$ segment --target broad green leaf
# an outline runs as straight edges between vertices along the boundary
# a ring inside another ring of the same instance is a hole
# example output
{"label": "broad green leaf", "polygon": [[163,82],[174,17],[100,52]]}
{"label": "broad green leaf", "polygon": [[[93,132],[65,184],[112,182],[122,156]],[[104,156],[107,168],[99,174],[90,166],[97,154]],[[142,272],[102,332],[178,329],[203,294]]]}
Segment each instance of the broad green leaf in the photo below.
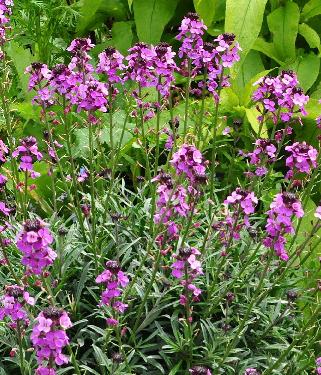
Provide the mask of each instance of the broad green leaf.
{"label": "broad green leaf", "polygon": [[[253,107],[254,108],[246,108],[245,110],[247,118],[252,127],[256,134],[258,134],[260,124],[257,118],[260,114],[257,110],[257,109]],[[265,124],[263,124],[260,137],[263,138],[268,138],[268,136],[267,129]]]}
{"label": "broad green leaf", "polygon": [[264,12],[267,0],[227,0],[226,5],[225,32],[236,34],[236,39],[239,43],[243,51],[241,54],[241,61],[236,65],[235,71],[239,69],[249,51],[255,42],[259,34],[262,25]]}
{"label": "broad green leaf", "polygon": [[282,65],[282,63],[279,59],[277,55],[277,52],[275,48],[273,43],[266,42],[264,39],[260,38],[258,38],[255,42],[252,48],[257,51],[264,53],[267,56],[274,60],[280,65]]}
{"label": "broad green leaf", "polygon": [[81,34],[85,31],[91,22],[100,6],[102,2],[102,0],[84,0],[83,3],[81,10],[81,17],[79,22],[77,26],[77,31]]}
{"label": "broad green leaf", "polygon": [[295,44],[297,36],[298,31],[299,19],[300,14],[298,4],[291,2],[287,2],[285,6],[280,7],[271,13],[267,18],[268,25],[270,30],[273,35],[273,42],[277,55],[280,60],[285,62],[295,58]]}
{"label": "broad green leaf", "polygon": [[134,0],[133,2],[134,16],[139,40],[148,43],[157,44],[160,40],[163,32],[166,25],[170,20],[174,14],[178,1],[179,0]]}
{"label": "broad green leaf", "polygon": [[81,9],[80,10],[81,16],[77,25],[77,32],[82,35],[86,33],[86,31],[94,29],[98,25],[108,18],[112,18],[117,21],[126,20],[129,10],[127,1],[123,0],[110,0],[106,1],[102,0],[83,0]]}
{"label": "broad green leaf", "polygon": [[291,69],[297,72],[299,83],[302,88],[306,91],[313,85],[317,78],[319,73],[320,65],[320,58],[311,52],[310,54],[298,57],[294,63],[290,65]]}
{"label": "broad green leaf", "polygon": [[112,32],[112,42],[113,46],[123,54],[126,54],[129,48],[131,47],[133,38],[132,26],[132,22],[130,21],[126,21],[128,22],[116,22],[113,24],[111,32]]}
{"label": "broad green leaf", "polygon": [[320,0],[310,0],[304,7],[301,14],[301,19],[305,20],[309,20],[308,19],[318,15],[321,14],[321,4]]}
{"label": "broad green leaf", "polygon": [[260,78],[265,76],[271,72],[271,70],[263,70],[251,78],[246,84],[242,92],[243,94],[241,98],[240,96],[240,104],[246,106],[250,103],[252,96],[253,92],[255,91],[257,87],[255,84]]}
{"label": "broad green leaf", "polygon": [[303,36],[308,44],[309,44],[310,48],[317,48],[319,51],[320,53],[320,38],[317,32],[312,28],[306,24],[304,23],[303,23],[299,25],[299,34]]}
{"label": "broad green leaf", "polygon": [[251,79],[253,77],[264,70],[264,66],[261,59],[260,53],[254,50],[251,50],[246,57],[236,77],[232,82],[232,86],[235,92],[239,98],[242,98],[244,89],[248,83]]}
{"label": "broad green leaf", "polygon": [[30,98],[32,95],[32,93],[28,91],[29,74],[25,74],[26,67],[30,65],[34,60],[31,54],[28,50],[24,48],[14,41],[10,41],[7,46],[6,50],[14,65],[18,75],[20,85],[23,92],[25,96]]}
{"label": "broad green leaf", "polygon": [[216,0],[193,0],[194,6],[196,11],[207,26],[211,25],[214,18],[216,6]]}

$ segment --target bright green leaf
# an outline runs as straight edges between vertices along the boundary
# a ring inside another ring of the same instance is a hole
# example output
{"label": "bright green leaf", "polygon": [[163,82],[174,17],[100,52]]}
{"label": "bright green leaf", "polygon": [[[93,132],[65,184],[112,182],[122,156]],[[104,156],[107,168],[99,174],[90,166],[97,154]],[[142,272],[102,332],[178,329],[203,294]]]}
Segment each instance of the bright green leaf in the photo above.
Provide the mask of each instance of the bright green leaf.
{"label": "bright green leaf", "polygon": [[132,22],[130,21],[126,21],[128,22],[116,22],[113,24],[111,32],[112,32],[112,43],[115,48],[121,52],[121,53],[126,54],[129,48],[131,47],[133,38],[132,26]]}
{"label": "bright green leaf", "polygon": [[83,3],[81,10],[81,17],[79,22],[77,26],[77,31],[82,34],[87,28],[88,26],[91,22],[100,6],[102,2],[102,0],[84,0]]}
{"label": "bright green leaf", "polygon": [[279,64],[281,65],[282,63],[277,56],[277,53],[273,43],[266,42],[264,39],[260,38],[258,38],[255,42],[252,48],[257,51],[264,53],[267,56],[274,60]]}
{"label": "bright green leaf", "polygon": [[287,2],[284,7],[280,7],[274,11],[267,17],[268,25],[270,30],[273,35],[273,43],[279,59],[285,62],[295,58],[295,44],[297,36],[298,31],[299,19],[300,15],[299,8],[297,4],[292,2]]}
{"label": "bright green leaf", "polygon": [[144,0],[134,0],[133,4],[134,12],[134,16],[139,40],[148,43],[157,44],[160,40],[163,32],[166,25],[170,20],[174,14],[178,1],[179,0],[152,0],[148,1]]}
{"label": "bright green leaf", "polygon": [[299,82],[301,87],[306,91],[313,85],[317,78],[319,73],[320,65],[320,58],[311,52],[310,54],[298,57],[294,63],[290,65],[290,68],[297,72]]}
{"label": "bright green leaf", "polygon": [[211,25],[214,18],[216,5],[216,0],[193,0],[194,6],[196,11],[207,26]]}
{"label": "bright green leaf", "polygon": [[306,24],[303,23],[299,25],[299,34],[303,36],[311,48],[316,48],[320,50],[320,38],[317,32],[309,26]]}
{"label": "bright green leaf", "polygon": [[11,59],[14,65],[17,72],[21,88],[25,96],[28,97],[33,96],[28,90],[29,75],[25,74],[26,67],[30,65],[34,60],[29,50],[24,48],[14,41],[10,41],[7,46],[7,53]]}
{"label": "bright green leaf", "polygon": [[226,4],[226,8],[225,31],[229,33],[233,33],[236,35],[236,39],[239,43],[243,51],[241,54],[241,62],[237,64],[235,71],[239,69],[249,51],[255,42],[259,34],[262,25],[264,12],[267,0],[227,0]]}
{"label": "bright green leaf", "polygon": [[308,19],[318,15],[321,14],[321,4],[320,0],[310,0],[304,7],[302,11],[301,18],[304,20],[308,20]]}
{"label": "bright green leaf", "polygon": [[[260,124],[258,120],[258,116],[261,114],[257,111],[257,109],[253,107],[254,108],[246,108],[245,110],[247,118],[252,127],[256,134],[258,134],[260,126]],[[263,125],[260,136],[262,138],[268,138],[268,136],[267,129],[265,124],[263,124]]]}

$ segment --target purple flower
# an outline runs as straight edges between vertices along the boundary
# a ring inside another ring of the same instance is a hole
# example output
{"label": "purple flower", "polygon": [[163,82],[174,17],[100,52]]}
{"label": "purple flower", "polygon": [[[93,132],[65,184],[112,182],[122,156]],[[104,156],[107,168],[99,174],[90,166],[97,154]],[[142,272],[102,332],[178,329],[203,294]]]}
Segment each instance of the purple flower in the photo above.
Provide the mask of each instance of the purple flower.
{"label": "purple flower", "polygon": [[[101,301],[99,306],[105,305],[111,307],[115,312],[120,313],[124,313],[128,306],[119,300],[119,298],[122,294],[122,288],[124,288],[129,284],[129,280],[126,274],[122,272],[119,264],[115,261],[108,261],[106,264],[106,268],[96,279],[96,283],[101,283],[105,285],[106,289],[102,292]],[[114,325],[112,322],[113,320],[115,324],[115,319],[110,319],[109,325]]]}
{"label": "purple flower", "polygon": [[168,97],[170,93],[170,89],[174,80],[174,72],[178,69],[174,60],[175,52],[173,52],[171,46],[166,43],[159,43],[155,48],[156,56],[154,60],[155,70],[155,75],[156,87],[162,96]]}
{"label": "purple flower", "polygon": [[103,73],[106,75],[108,84],[112,84],[124,82],[120,74],[125,68],[125,66],[123,63],[124,56],[121,55],[116,49],[111,47],[107,47],[103,52],[99,54],[99,62],[96,70],[98,74],[99,73]]}
{"label": "purple flower", "polygon": [[91,50],[94,46],[89,38],[77,38],[72,41],[70,45],[67,49],[73,56],[68,66],[70,70],[76,69],[79,73],[79,77],[87,73],[90,73],[94,71],[94,68],[88,63],[91,59],[87,52]]}
{"label": "purple flower", "polygon": [[16,322],[19,320],[24,321],[27,325],[29,321],[27,317],[27,313],[25,309],[24,310],[24,305],[29,305],[33,306],[35,303],[34,297],[30,297],[29,293],[25,291],[23,287],[17,285],[5,286],[5,295],[0,298],[0,305],[1,303],[0,312],[0,320],[2,320],[6,317],[10,318],[11,322]]}
{"label": "purple flower", "polygon": [[314,214],[315,217],[319,219],[321,219],[321,205],[319,205],[316,209],[316,210]]}
{"label": "purple flower", "polygon": [[259,86],[254,93],[252,97],[255,103],[259,103],[262,105],[257,107],[261,113],[259,120],[263,120],[263,115],[270,114],[274,122],[278,121],[277,114],[279,112],[280,121],[287,122],[292,118],[294,113],[300,112],[304,116],[306,115],[305,106],[310,98],[305,95],[301,89],[297,87],[298,82],[296,74],[291,71],[284,71],[276,77],[266,76],[259,79],[255,84]]}
{"label": "purple flower", "polygon": [[69,358],[62,353],[63,349],[69,344],[69,339],[65,331],[72,326],[72,324],[67,313],[60,309],[53,307],[49,307],[41,312],[36,319],[36,324],[33,328],[30,338],[36,352],[36,355],[39,366],[37,370],[39,374],[55,374],[55,370],[51,365],[55,364],[59,366],[69,362]]}
{"label": "purple flower", "polygon": [[189,180],[192,185],[197,185],[197,184],[206,182],[206,169],[207,163],[199,150],[195,146],[191,145],[183,144],[177,152],[173,154],[172,160],[170,162],[178,175],[184,174]]}
{"label": "purple flower", "polygon": [[[1,0],[0,3],[0,46],[4,45],[6,41],[6,30],[8,27],[7,25],[10,21],[9,17],[12,13],[12,9],[10,8],[14,5],[12,0]],[[3,59],[4,55],[2,48],[0,48],[0,59]]]}
{"label": "purple flower", "polygon": [[24,223],[23,230],[18,235],[16,244],[19,250],[23,253],[22,264],[26,266],[28,271],[36,275],[40,275],[43,271],[46,268],[52,264],[57,255],[49,246],[53,242],[53,238],[50,232],[45,226],[44,222],[37,219],[35,220],[28,220]]}
{"label": "purple flower", "polygon": [[318,151],[314,148],[305,142],[300,143],[296,142],[290,146],[286,146],[285,150],[289,152],[290,156],[286,160],[286,166],[290,168],[289,172],[287,174],[287,178],[292,178],[295,172],[299,172],[307,174],[311,173],[312,169],[317,167],[317,163]]}
{"label": "purple flower", "polygon": [[[196,248],[192,247],[190,248],[181,248],[178,255],[174,255],[175,260],[171,266],[172,270],[172,276],[178,279],[182,279],[180,283],[184,286],[185,290],[191,292],[194,301],[198,301],[198,297],[202,291],[193,284],[193,280],[199,275],[203,274],[201,263],[197,258],[200,254],[200,253]],[[187,301],[187,297],[185,294],[185,298],[181,296],[180,301],[181,305],[185,301]],[[187,275],[187,280],[185,279]]]}
{"label": "purple flower", "polygon": [[244,373],[244,375],[260,375],[260,373],[254,368],[247,368]]}
{"label": "purple flower", "polygon": [[240,153],[249,158],[250,164],[257,166],[255,173],[258,176],[262,176],[267,173],[267,169],[264,165],[272,163],[276,160],[276,154],[277,150],[275,146],[271,141],[263,139],[258,139],[255,143],[255,149],[251,152],[246,154]]}
{"label": "purple flower", "polygon": [[238,188],[229,196],[228,196],[224,202],[224,204],[229,205],[239,205],[245,215],[247,215],[253,213],[258,202],[258,200],[254,194],[253,192],[249,192],[245,191],[240,188]]}
{"label": "purple flower", "polygon": [[292,222],[292,217],[295,216],[299,218],[303,217],[304,213],[301,204],[294,194],[284,192],[276,195],[270,206],[270,210],[267,212],[268,216],[266,227],[267,237],[263,240],[263,244],[267,247],[275,250],[276,253],[282,260],[287,261],[289,258],[285,248],[286,240],[285,234],[294,234],[294,228]]}
{"label": "purple flower", "polygon": [[189,373],[192,375],[212,375],[211,371],[206,367],[204,366],[196,365],[198,366],[193,366],[190,370],[189,368]]}
{"label": "purple flower", "polygon": [[7,147],[4,142],[0,139],[0,161],[3,163],[7,162],[6,161],[6,156],[9,152],[8,148]]}
{"label": "purple flower", "polygon": [[202,48],[203,44],[202,36],[207,28],[206,26],[196,13],[188,13],[183,19],[179,28],[180,33],[176,37],[177,40],[182,41],[182,45],[179,49],[178,56],[181,58],[187,58],[192,59],[198,58],[198,49]]}
{"label": "purple flower", "polygon": [[37,141],[35,137],[30,136],[24,138],[20,140],[20,145],[12,152],[12,157],[17,158],[19,157],[20,159],[19,169],[26,172],[29,172],[31,178],[35,178],[40,176],[40,174],[34,171],[33,167],[35,162],[42,160],[43,156],[41,152],[38,149]]}

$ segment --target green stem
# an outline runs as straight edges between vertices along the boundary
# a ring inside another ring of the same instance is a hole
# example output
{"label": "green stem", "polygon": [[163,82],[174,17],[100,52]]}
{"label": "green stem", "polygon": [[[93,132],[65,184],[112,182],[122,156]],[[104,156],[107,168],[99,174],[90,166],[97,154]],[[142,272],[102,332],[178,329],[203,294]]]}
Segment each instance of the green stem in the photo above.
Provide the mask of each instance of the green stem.
{"label": "green stem", "polygon": [[20,364],[21,374],[23,375],[25,374],[24,359],[24,352],[22,340],[22,335],[20,321],[18,318],[17,323],[17,336],[19,348],[19,354]]}
{"label": "green stem", "polygon": [[96,274],[97,276],[99,271],[98,266],[98,257],[96,243],[96,209],[95,190],[94,175],[95,171],[94,166],[94,145],[93,128],[93,124],[89,123],[88,126],[89,148],[89,157],[90,185],[91,207],[91,233],[92,251],[94,255],[95,267]]}
{"label": "green stem", "polygon": [[184,120],[183,139],[185,138],[187,132],[188,118],[189,99],[190,94],[191,78],[191,59],[189,59],[188,62],[188,76],[186,84],[185,93],[185,105]]}

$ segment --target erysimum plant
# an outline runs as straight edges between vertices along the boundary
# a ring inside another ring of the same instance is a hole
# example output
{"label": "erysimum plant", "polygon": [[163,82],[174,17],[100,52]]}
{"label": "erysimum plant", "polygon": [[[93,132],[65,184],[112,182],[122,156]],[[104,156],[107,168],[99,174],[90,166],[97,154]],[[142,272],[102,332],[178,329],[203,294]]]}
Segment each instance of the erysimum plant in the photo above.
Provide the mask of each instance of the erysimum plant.
{"label": "erysimum plant", "polygon": [[[49,67],[41,62],[34,62],[26,69],[33,106],[38,109],[42,139],[38,133],[22,137],[8,97],[12,68],[4,49],[1,54],[2,74],[0,90],[7,133],[0,142],[1,236],[1,280],[3,284],[0,303],[2,368],[4,373],[39,374],[194,374],[306,374],[320,371],[318,281],[319,263],[318,254],[321,206],[314,203],[311,197],[319,177],[320,149],[294,138],[293,128],[302,126],[309,98],[300,87],[295,71],[284,71],[260,78],[255,84],[252,100],[257,110],[258,130],[244,129],[240,119],[226,119],[231,126],[224,127],[220,107],[223,91],[230,86],[230,69],[239,61],[241,48],[233,34],[221,34],[209,41],[204,41],[205,24],[196,13],[188,13],[182,21],[177,38],[181,44],[177,52],[167,42],[154,45],[138,43],[130,48],[126,58],[112,46],[101,52],[95,62],[91,55],[94,45],[90,38],[75,38],[67,48],[69,60]],[[234,179],[227,170],[229,186],[223,184],[217,167],[222,156],[229,158],[243,173]],[[13,5],[11,1],[1,0],[1,46],[6,44],[6,34]],[[122,153],[126,131],[131,133],[141,161]],[[84,133],[84,153],[77,155],[74,148],[75,134]],[[40,179],[45,177],[50,199],[42,197]],[[139,169],[140,174],[129,174],[126,162]],[[232,155],[226,153],[226,144],[234,147]],[[119,129],[119,113],[124,121]],[[320,117],[314,127],[320,126]]]}

